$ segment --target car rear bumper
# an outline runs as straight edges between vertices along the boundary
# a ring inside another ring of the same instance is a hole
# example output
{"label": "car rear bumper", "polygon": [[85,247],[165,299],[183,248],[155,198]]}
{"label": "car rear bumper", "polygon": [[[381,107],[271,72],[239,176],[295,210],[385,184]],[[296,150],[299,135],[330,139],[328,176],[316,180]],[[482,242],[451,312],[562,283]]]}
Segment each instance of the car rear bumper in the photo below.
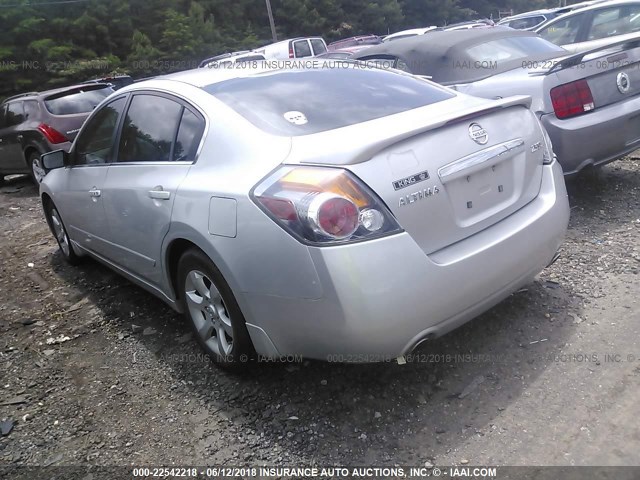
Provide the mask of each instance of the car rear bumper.
{"label": "car rear bumper", "polygon": [[348,361],[367,362],[388,360],[409,352],[425,338],[440,336],[485,311],[528,282],[552,260],[564,238],[569,218],[569,207],[561,167],[556,162],[544,168],[540,193],[532,202],[500,222],[470,237],[430,255],[424,253],[408,233],[404,233],[368,242],[328,248],[309,248],[325,295],[318,300],[285,298],[246,292],[243,304],[249,308],[247,319],[249,332],[259,355],[295,355],[332,361]]}
{"label": "car rear bumper", "polygon": [[551,139],[554,151],[566,175],[576,173],[588,166],[602,165],[622,157],[640,147],[640,96],[628,100],[596,109],[592,112],[576,117],[563,120],[558,119],[554,114],[546,114],[541,116],[541,120]]}

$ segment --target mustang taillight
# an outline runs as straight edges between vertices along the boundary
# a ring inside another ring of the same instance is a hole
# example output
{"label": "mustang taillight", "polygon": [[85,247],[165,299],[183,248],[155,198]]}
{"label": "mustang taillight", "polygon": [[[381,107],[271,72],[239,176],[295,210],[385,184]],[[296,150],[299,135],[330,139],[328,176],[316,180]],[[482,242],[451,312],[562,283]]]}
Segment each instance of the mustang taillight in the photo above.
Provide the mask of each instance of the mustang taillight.
{"label": "mustang taillight", "polygon": [[49,125],[43,123],[38,126],[38,130],[45,136],[50,143],[55,144],[63,143],[69,141],[69,139]]}
{"label": "mustang taillight", "polygon": [[583,79],[573,82],[555,87],[550,91],[553,108],[557,118],[562,119],[573,117],[594,110],[595,107],[593,97],[587,81]]}
{"label": "mustang taillight", "polygon": [[352,174],[344,169],[325,167],[305,167],[283,166],[265,179],[254,188],[252,198],[266,213],[289,233],[306,243],[325,245],[350,242],[378,237],[402,231],[394,217],[384,204],[368,187]]}

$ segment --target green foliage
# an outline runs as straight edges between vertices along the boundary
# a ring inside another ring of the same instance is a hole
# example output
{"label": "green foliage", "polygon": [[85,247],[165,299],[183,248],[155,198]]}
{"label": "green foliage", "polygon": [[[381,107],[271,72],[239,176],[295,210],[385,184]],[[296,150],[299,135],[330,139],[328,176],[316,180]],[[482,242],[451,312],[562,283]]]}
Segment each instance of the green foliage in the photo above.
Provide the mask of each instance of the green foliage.
{"label": "green foliage", "polygon": [[[26,90],[41,89],[118,73],[129,73],[137,78],[192,68],[203,58],[228,51],[256,48],[272,41],[265,0],[91,0],[72,4],[57,3],[53,0],[0,0],[0,97]],[[373,33],[382,35],[407,28],[445,24],[477,17],[497,17],[499,10],[513,9],[518,12],[557,4],[549,0],[270,0],[279,39],[309,35],[322,35],[328,42],[353,35]]]}

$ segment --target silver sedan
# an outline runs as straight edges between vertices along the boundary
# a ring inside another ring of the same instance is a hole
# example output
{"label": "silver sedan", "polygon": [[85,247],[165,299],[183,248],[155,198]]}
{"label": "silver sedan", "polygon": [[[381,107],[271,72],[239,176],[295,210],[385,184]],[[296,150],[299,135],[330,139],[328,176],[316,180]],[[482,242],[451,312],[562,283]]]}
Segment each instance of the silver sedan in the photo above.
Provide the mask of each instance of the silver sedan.
{"label": "silver sedan", "polygon": [[407,74],[344,63],[312,69],[197,70],[146,81],[119,90],[100,105],[84,125],[68,154],[61,151],[45,155],[42,162],[48,172],[40,188],[45,215],[67,262],[76,263],[84,255],[95,257],[186,315],[206,353],[223,365],[236,365],[256,354],[270,358],[289,355],[345,361],[377,361],[405,355],[425,340],[443,334],[483,312],[525,284],[553,260],[565,233],[570,214],[562,171],[551,150],[549,140],[525,97],[490,100],[470,97]]}

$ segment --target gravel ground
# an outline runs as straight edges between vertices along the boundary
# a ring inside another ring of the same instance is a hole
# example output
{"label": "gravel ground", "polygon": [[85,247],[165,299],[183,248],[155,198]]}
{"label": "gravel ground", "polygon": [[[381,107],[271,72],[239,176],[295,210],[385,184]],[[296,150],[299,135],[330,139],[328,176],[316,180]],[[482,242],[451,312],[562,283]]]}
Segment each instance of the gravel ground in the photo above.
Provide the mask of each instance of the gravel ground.
{"label": "gravel ground", "polygon": [[447,336],[424,345],[409,364],[344,365],[304,361],[285,364],[257,364],[240,377],[220,370],[205,359],[180,318],[164,304],[92,260],[76,268],[65,265],[43,219],[36,189],[23,177],[15,177],[0,188],[0,421],[0,465],[289,465],[461,465],[639,465],[640,442],[640,299],[640,166],[633,156],[568,182],[573,215],[561,258],[530,285],[485,314]]}

